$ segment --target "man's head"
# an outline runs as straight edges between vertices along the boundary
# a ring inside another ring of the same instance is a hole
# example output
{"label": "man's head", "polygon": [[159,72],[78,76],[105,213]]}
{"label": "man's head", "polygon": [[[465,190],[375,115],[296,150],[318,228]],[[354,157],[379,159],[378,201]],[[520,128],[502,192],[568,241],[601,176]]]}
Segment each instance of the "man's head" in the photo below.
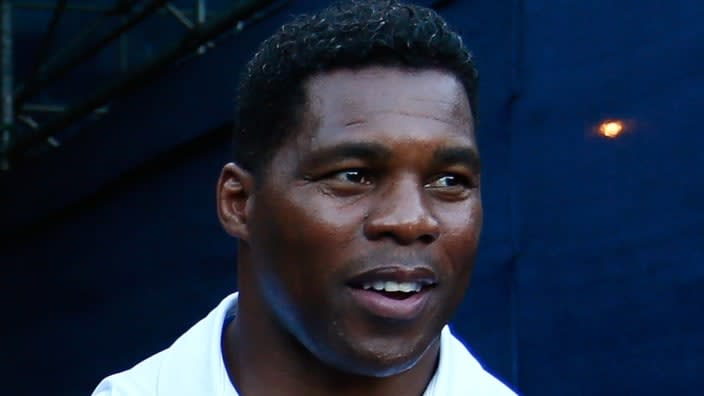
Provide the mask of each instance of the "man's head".
{"label": "man's head", "polygon": [[242,308],[257,312],[248,318],[295,340],[304,352],[341,372],[382,378],[406,371],[437,350],[439,333],[461,301],[472,271],[482,220],[478,150],[474,134],[474,88],[476,73],[458,37],[430,10],[388,2],[369,2],[344,5],[292,22],[267,41],[250,65],[242,87],[239,119],[237,164],[228,164],[222,172],[218,193],[220,219],[228,233],[240,239],[240,295]]}
{"label": "man's head", "polygon": [[298,131],[304,121],[309,103],[305,90],[307,80],[320,73],[341,68],[354,69],[377,65],[384,65],[413,70],[437,69],[449,72],[461,82],[469,100],[473,119],[477,119],[477,73],[468,50],[464,47],[460,36],[449,28],[443,19],[431,9],[384,0],[378,1],[343,1],[314,15],[303,15],[283,26],[271,37],[262,43],[258,51],[248,64],[241,78],[235,122],[235,162],[258,175],[269,162],[273,153],[285,139]]}

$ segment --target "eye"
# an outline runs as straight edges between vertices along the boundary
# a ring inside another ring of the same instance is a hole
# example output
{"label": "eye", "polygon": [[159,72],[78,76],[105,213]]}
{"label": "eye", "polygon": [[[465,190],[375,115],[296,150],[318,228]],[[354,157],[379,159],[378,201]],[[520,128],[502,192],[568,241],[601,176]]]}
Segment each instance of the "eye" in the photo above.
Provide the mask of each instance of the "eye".
{"label": "eye", "polygon": [[350,183],[367,185],[372,183],[372,179],[370,174],[366,171],[361,169],[348,169],[333,173],[330,178],[336,181],[347,183]]}
{"label": "eye", "polygon": [[331,172],[319,179],[318,187],[327,195],[341,197],[358,196],[367,192],[374,188],[375,179],[371,171],[366,169],[352,168]]}
{"label": "eye", "polygon": [[439,189],[471,188],[472,184],[469,179],[463,176],[457,175],[449,175],[445,174],[433,180],[432,182],[425,185],[426,188]]}

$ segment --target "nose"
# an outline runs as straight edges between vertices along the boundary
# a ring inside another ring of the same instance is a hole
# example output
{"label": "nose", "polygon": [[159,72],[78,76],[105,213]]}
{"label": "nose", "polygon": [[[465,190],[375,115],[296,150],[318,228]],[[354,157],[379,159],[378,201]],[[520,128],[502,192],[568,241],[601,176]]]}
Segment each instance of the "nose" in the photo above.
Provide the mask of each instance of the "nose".
{"label": "nose", "polygon": [[402,245],[408,245],[418,242],[429,244],[433,242],[440,236],[440,225],[427,206],[424,197],[424,189],[421,183],[408,178],[393,183],[381,192],[374,206],[370,211],[364,225],[365,236],[370,240],[377,240],[385,238],[390,238]]}

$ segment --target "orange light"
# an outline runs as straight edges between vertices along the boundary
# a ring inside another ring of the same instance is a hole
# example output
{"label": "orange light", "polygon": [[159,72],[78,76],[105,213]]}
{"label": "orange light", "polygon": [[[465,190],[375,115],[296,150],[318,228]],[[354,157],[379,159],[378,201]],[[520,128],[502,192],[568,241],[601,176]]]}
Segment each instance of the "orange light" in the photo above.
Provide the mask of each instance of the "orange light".
{"label": "orange light", "polygon": [[599,130],[602,135],[609,138],[615,138],[623,132],[624,128],[624,124],[620,121],[605,121],[599,126]]}

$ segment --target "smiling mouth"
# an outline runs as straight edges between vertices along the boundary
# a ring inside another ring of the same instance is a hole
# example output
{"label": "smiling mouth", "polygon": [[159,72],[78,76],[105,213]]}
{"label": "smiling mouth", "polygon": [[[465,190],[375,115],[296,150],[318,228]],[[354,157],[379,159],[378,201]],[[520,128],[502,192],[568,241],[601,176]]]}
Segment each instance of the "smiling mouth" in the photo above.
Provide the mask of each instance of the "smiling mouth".
{"label": "smiling mouth", "polygon": [[410,268],[398,266],[391,266],[365,272],[351,279],[347,282],[347,286],[352,288],[370,292],[374,292],[393,299],[401,300],[422,292],[436,285],[438,281],[435,274],[430,268]]}
{"label": "smiling mouth", "polygon": [[375,292],[389,298],[397,300],[403,300],[412,296],[420,292],[425,288],[432,286],[432,281],[407,281],[403,282],[391,281],[385,281],[377,280],[379,281],[367,282],[362,283],[360,289],[368,291]]}
{"label": "smiling mouth", "polygon": [[431,299],[431,290],[437,286],[437,279],[435,273],[428,268],[420,268],[412,269],[401,267],[388,267],[364,273],[350,280],[347,284],[350,295],[357,306],[373,316],[396,320],[412,320],[420,318]]}
{"label": "smiling mouth", "polygon": [[430,284],[424,285],[420,282],[377,281],[377,282],[363,284],[359,287],[349,287],[350,296],[358,307],[374,317],[406,321],[418,319],[423,315],[425,308],[431,300],[431,290],[434,285]]}
{"label": "smiling mouth", "polygon": [[351,299],[357,307],[373,317],[405,321],[420,319],[433,299],[432,289],[438,286],[437,274],[429,266],[418,266],[414,267],[399,265],[391,265],[364,272],[348,280],[346,284],[350,294]]}

